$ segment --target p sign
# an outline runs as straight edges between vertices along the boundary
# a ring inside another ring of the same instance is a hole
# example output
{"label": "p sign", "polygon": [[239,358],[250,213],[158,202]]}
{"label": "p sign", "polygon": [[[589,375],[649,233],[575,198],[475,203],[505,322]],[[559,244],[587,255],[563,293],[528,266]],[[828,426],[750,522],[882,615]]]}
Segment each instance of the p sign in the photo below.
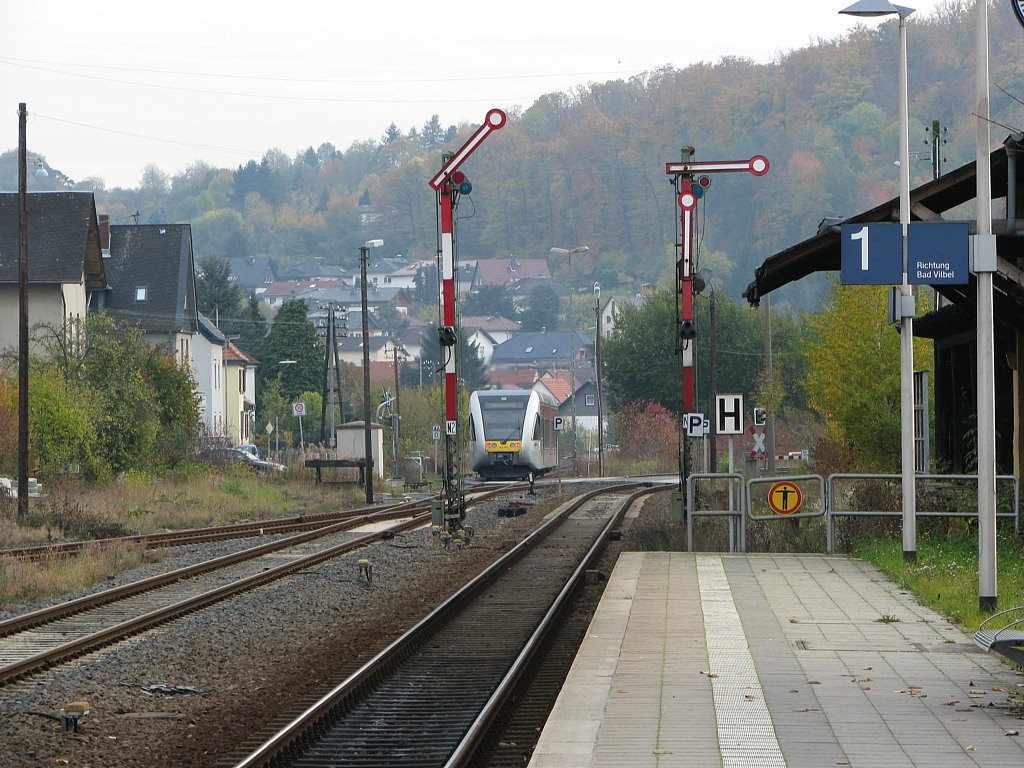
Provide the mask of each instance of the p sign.
{"label": "p sign", "polygon": [[553,421],[554,431],[562,431],[564,428],[564,417],[554,417]]}
{"label": "p sign", "polygon": [[743,401],[743,394],[725,394],[716,396],[716,404],[715,413],[716,433],[720,435],[739,435],[744,432]]}
{"label": "p sign", "polygon": [[902,228],[900,224],[884,223],[868,224],[844,224],[841,228],[841,282],[845,285],[888,285],[901,284],[903,279]]}
{"label": "p sign", "polygon": [[702,413],[690,413],[685,415],[686,431],[687,437],[694,438],[702,438],[708,433],[708,422]]}

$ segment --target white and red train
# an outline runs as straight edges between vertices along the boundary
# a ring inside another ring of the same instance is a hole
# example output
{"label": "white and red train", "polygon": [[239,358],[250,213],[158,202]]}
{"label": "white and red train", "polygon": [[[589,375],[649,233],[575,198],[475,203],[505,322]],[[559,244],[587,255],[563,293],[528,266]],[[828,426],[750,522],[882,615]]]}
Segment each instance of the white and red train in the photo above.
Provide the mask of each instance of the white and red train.
{"label": "white and red train", "polygon": [[554,421],[558,413],[557,405],[551,396],[530,390],[479,390],[472,393],[470,399],[470,438],[471,468],[486,480],[509,479],[523,479],[540,476],[557,467],[556,437]]}

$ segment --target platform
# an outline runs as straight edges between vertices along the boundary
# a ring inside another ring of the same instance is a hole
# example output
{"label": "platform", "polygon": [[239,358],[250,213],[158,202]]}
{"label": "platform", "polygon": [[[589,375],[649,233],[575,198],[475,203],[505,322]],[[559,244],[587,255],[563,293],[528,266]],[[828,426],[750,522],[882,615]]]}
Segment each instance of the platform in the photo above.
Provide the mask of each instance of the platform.
{"label": "platform", "polygon": [[1024,679],[996,656],[982,653],[967,636],[861,560],[838,556],[800,555],[731,555],[645,552],[621,554],[591,626],[529,764],[530,768],[758,767],[825,768],[830,766],[959,768],[1024,767],[1024,726],[1011,714],[1007,702]]}

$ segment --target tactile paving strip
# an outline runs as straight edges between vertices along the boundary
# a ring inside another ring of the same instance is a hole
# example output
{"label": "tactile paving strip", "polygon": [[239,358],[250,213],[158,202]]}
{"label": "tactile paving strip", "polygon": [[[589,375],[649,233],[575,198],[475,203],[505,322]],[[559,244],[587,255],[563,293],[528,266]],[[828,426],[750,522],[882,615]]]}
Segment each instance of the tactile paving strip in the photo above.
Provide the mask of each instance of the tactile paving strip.
{"label": "tactile paving strip", "polygon": [[698,555],[697,570],[709,661],[709,673],[717,722],[718,736],[723,768],[786,768],[784,760],[725,572],[721,557]]}

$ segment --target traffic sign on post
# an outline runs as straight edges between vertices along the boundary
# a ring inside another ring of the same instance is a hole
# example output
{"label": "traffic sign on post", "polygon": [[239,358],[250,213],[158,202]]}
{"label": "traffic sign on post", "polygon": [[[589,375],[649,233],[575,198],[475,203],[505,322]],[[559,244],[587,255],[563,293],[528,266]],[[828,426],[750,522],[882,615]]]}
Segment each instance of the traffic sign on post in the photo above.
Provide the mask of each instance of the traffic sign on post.
{"label": "traffic sign on post", "polygon": [[292,405],[293,416],[297,417],[301,417],[306,415],[306,403],[299,401],[301,402],[294,402]]}
{"label": "traffic sign on post", "polygon": [[553,421],[554,431],[562,431],[564,427],[564,417],[554,417]]}
{"label": "traffic sign on post", "polygon": [[744,430],[743,425],[744,421],[743,414],[743,394],[723,394],[716,396],[715,418],[716,422],[716,434],[721,435],[741,435]]}
{"label": "traffic sign on post", "polygon": [[708,432],[709,423],[702,413],[690,413],[685,415],[686,431],[687,437],[694,438],[702,438],[706,436]]}
{"label": "traffic sign on post", "polygon": [[441,429],[440,425],[434,425],[433,430],[432,437],[433,435],[433,440],[438,441],[441,437]]}
{"label": "traffic sign on post", "polygon": [[802,505],[803,496],[799,486],[790,481],[781,481],[772,485],[768,493],[768,504],[775,513],[785,515],[797,513]]}

